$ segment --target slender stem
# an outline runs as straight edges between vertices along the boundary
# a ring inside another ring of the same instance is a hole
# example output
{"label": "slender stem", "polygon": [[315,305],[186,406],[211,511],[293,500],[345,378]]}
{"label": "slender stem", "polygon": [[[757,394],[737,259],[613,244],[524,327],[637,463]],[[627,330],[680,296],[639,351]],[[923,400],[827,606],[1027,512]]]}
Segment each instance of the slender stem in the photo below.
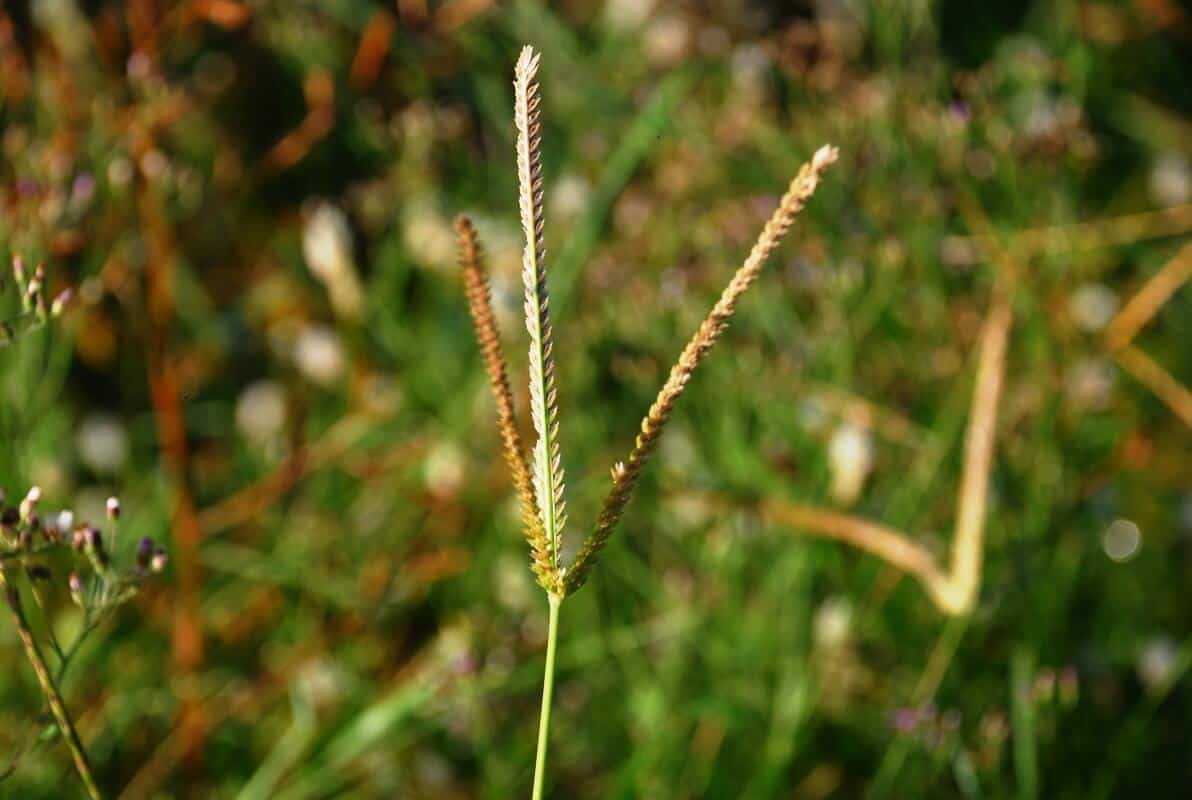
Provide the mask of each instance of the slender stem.
{"label": "slender stem", "polygon": [[57,685],[61,685],[64,681],[67,670],[87,637],[96,629],[99,621],[92,616],[90,609],[86,609],[82,626],[63,654],[54,680]]}
{"label": "slender stem", "polygon": [[102,795],[92,773],[84,748],[53,680],[50,671],[27,623],[16,588],[11,585],[4,570],[0,568],[0,589],[5,593],[7,602],[27,656],[37,677],[40,687],[73,758],[76,768],[91,800],[102,800]]}
{"label": "slender stem", "polygon": [[[36,581],[31,579],[30,584],[31,593],[44,621],[46,621],[47,637],[49,643],[60,664],[65,660],[64,652],[53,630],[53,626],[50,623],[46,605],[42,598],[41,594],[37,587]],[[59,677],[57,683],[62,682]]]}
{"label": "slender stem", "polygon": [[558,632],[559,608],[563,599],[553,593],[548,593],[549,605],[549,623],[542,700],[532,796],[532,800],[542,800],[544,785],[546,755],[550,724]]}

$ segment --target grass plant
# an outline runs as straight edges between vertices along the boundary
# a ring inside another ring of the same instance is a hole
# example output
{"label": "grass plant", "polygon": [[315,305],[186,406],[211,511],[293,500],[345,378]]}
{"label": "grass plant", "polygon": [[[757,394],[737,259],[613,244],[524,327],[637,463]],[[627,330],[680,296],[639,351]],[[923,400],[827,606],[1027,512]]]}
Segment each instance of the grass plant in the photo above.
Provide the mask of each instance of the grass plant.
{"label": "grass plant", "polygon": [[567,520],[564,471],[562,464],[556,367],[546,265],[544,195],[541,153],[541,96],[536,78],[541,56],[526,45],[517,60],[514,83],[517,166],[521,220],[526,242],[523,253],[524,312],[529,341],[529,386],[531,417],[535,434],[532,462],[527,464],[516,423],[512,392],[491,302],[491,295],[474,226],[463,216],[456,223],[468,302],[497,406],[497,421],[507,462],[521,502],[524,530],[531,552],[531,567],[548,600],[548,634],[539,730],[532,793],[534,800],[543,797],[561,604],[584,585],[621,518],[644,467],[654,450],[676,404],[698,367],[726,329],[739,300],[754,281],[820,183],[822,174],[838,159],[838,150],[825,144],[795,175],[748,255],[679,356],[643,420],[629,456],[611,467],[612,482],[593,527],[570,565],[562,563],[562,534]]}

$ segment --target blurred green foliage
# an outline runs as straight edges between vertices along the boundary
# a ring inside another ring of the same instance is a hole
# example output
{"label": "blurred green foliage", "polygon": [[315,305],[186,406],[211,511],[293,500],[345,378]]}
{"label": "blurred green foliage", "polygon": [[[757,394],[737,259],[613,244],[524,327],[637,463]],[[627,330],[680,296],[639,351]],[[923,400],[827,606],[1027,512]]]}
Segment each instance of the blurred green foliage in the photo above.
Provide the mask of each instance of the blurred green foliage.
{"label": "blurred green foliage", "polygon": [[[0,243],[80,290],[63,324],[0,351],[0,482],[11,494],[37,482],[48,499],[97,519],[110,492],[124,499],[123,545],[149,534],[171,542],[171,570],[90,640],[62,688],[105,787],[124,798],[511,797],[529,790],[547,606],[534,589],[457,273],[450,218],[472,214],[490,255],[497,304],[516,375],[524,371],[510,80],[523,41],[542,50],[548,240],[574,545],[673,357],[740,260],[798,164],[825,141],[844,155],[680,404],[657,459],[589,586],[565,607],[548,791],[552,797],[1177,797],[1192,785],[1188,747],[1192,548],[1192,437],[1178,416],[1107,354],[1098,328],[1183,244],[1179,235],[1136,237],[1111,247],[1057,234],[1023,254],[993,477],[982,599],[971,620],[944,620],[916,585],[868,556],[760,522],[753,505],[761,496],[833,507],[831,443],[860,397],[896,425],[871,425],[872,470],[850,512],[903,529],[945,554],[952,525],[976,334],[994,276],[957,206],[969,197],[1011,248],[1023,231],[1169,207],[1186,222],[1191,193],[1189,10],[1175,3],[777,2],[486,2],[38,0],[0,10]],[[2,796],[57,799],[75,792],[65,747],[41,737],[48,719],[9,627],[0,636],[13,664],[0,678],[0,753],[32,748],[0,783]],[[1186,288],[1139,335],[1138,346],[1186,385],[1192,382],[1192,302]],[[67,601],[42,624],[78,625]]]}

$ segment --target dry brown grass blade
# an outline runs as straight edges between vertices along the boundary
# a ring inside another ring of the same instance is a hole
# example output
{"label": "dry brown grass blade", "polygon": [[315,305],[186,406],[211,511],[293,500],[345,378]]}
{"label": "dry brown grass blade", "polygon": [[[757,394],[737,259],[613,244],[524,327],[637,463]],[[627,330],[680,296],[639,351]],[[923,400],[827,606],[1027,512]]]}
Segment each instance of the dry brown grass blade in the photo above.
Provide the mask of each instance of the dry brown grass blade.
{"label": "dry brown grass blade", "polygon": [[803,530],[840,541],[879,558],[896,568],[915,577],[926,586],[937,585],[944,578],[932,554],[924,547],[899,531],[850,515],[815,506],[772,500],[762,500],[758,508],[763,519],[770,523]]}
{"label": "dry brown grass blade", "polygon": [[919,580],[935,604],[944,612],[955,616],[969,613],[974,605],[981,582],[989,479],[992,468],[998,410],[1003,386],[1010,329],[1012,325],[1011,290],[1019,271],[1010,254],[1000,245],[983,211],[974,199],[965,194],[959,196],[959,208],[970,228],[979,234],[986,250],[986,257],[998,267],[991,307],[980,331],[977,354],[977,370],[965,439],[964,460],[949,567],[941,570],[931,553],[904,533],[859,518],[819,508],[769,501],[762,504],[763,514],[769,519],[824,537],[839,540],[878,557]]}
{"label": "dry brown grass blade", "polygon": [[919,580],[935,604],[945,613],[959,615],[968,613],[974,605],[981,580],[988,484],[992,463],[997,414],[1005,369],[1005,358],[1012,318],[1007,295],[999,292],[983,326],[978,348],[978,363],[969,423],[966,433],[965,455],[949,570],[942,570],[930,552],[906,534],[867,520],[821,508],[772,500],[763,501],[759,507],[764,518],[815,535],[838,540],[877,557]]}
{"label": "dry brown grass blade", "polygon": [[1192,428],[1192,393],[1163,367],[1138,348],[1128,344],[1115,354],[1120,365],[1136,379],[1149,389],[1187,425]]}
{"label": "dry brown grass blade", "polygon": [[1192,393],[1169,372],[1140,349],[1132,345],[1134,338],[1183,285],[1192,279],[1192,241],[1183,246],[1161,270],[1149,279],[1115,316],[1106,328],[1105,339],[1106,348],[1112,353],[1123,368],[1150,390],[1187,425],[1192,427]]}
{"label": "dry brown grass blade", "polygon": [[513,397],[508,378],[508,371],[491,302],[491,293],[475,228],[467,217],[459,216],[455,224],[460,246],[460,259],[464,277],[469,310],[472,317],[478,342],[481,348],[497,408],[497,420],[505,458],[511,473],[520,501],[524,531],[532,553],[532,567],[541,585],[549,590],[553,584],[550,554],[520,435],[517,428]]}
{"label": "dry brown grass blade", "polygon": [[966,433],[964,463],[953,543],[951,569],[948,578],[932,589],[933,595],[942,608],[956,614],[967,613],[974,603],[980,582],[984,548],[984,535],[989,478],[992,466],[998,407],[1004,381],[1006,354],[1012,317],[1008,295],[998,292],[982,329],[976,379],[968,429]]}
{"label": "dry brown grass blade", "polygon": [[756,279],[765,262],[784,236],[799,213],[818,187],[822,173],[839,158],[836,148],[825,145],[797,173],[746,259],[684,349],[644,419],[632,450],[625,462],[616,464],[612,470],[613,484],[603,504],[594,530],[586,540],[565,578],[567,593],[576,592],[583,584],[599,553],[603,549],[622,514],[644,465],[652,452],[675,404],[699,364],[724,331],[740,297]]}
{"label": "dry brown grass blade", "polygon": [[321,69],[312,69],[304,78],[303,89],[307,106],[307,113],[300,125],[277,142],[264,158],[264,164],[268,170],[276,172],[289,169],[306,157],[313,147],[331,131],[335,122],[335,84],[330,74]]}
{"label": "dry brown grass blade", "polygon": [[[370,414],[350,414],[337,421],[316,439],[297,448],[270,472],[255,482],[204,508],[198,514],[199,523],[205,536],[213,535],[258,518],[304,478],[332,464],[344,466],[344,462],[359,443],[376,425],[376,417]],[[399,458],[408,453],[420,452],[426,445],[421,439],[414,439],[403,443],[395,455]]]}
{"label": "dry brown grass blade", "polygon": [[1105,336],[1106,346],[1112,351],[1117,351],[1129,345],[1141,330],[1182,285],[1192,278],[1192,241],[1182,247],[1159,272],[1152,276],[1115,316],[1107,326]]}
{"label": "dry brown grass blade", "polygon": [[[1183,234],[1192,231],[1192,203],[1161,209],[1086,222],[1024,229],[1009,235],[1008,249],[1017,257],[1024,259],[1042,253],[1090,250]],[[961,258],[961,263],[971,264],[979,261],[985,249],[998,241],[983,231],[974,231],[973,235],[953,238],[960,246],[955,252],[962,254],[967,251],[972,255]]]}

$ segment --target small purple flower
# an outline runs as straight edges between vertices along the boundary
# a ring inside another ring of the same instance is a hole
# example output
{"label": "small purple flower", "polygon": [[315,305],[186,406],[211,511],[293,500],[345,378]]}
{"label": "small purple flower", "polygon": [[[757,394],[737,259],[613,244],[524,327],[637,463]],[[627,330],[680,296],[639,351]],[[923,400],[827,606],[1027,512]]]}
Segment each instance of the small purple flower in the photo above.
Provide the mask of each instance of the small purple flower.
{"label": "small purple flower", "polygon": [[83,528],[83,539],[85,546],[96,549],[101,549],[103,545],[102,536],[101,532],[93,526],[88,525]]}
{"label": "small purple flower", "polygon": [[900,708],[893,714],[892,725],[897,732],[905,734],[912,732],[917,726],[920,720],[920,713],[917,709],[909,708]]}
{"label": "small purple flower", "polygon": [[80,606],[84,606],[83,593],[83,584],[81,579],[78,574],[73,572],[69,575],[68,582],[69,590],[73,601]]}
{"label": "small purple flower", "polygon": [[153,558],[155,550],[155,545],[153,539],[149,537],[144,537],[139,542],[136,554],[136,562],[138,567],[143,570],[147,568]]}
{"label": "small purple flower", "polygon": [[96,186],[96,179],[90,172],[84,172],[77,175],[72,184],[72,188],[71,192],[73,201],[79,204],[85,204],[93,197]]}
{"label": "small purple flower", "polygon": [[73,297],[73,289],[68,287],[60,292],[53,301],[51,307],[51,315],[56,317],[61,315],[67,305]]}

